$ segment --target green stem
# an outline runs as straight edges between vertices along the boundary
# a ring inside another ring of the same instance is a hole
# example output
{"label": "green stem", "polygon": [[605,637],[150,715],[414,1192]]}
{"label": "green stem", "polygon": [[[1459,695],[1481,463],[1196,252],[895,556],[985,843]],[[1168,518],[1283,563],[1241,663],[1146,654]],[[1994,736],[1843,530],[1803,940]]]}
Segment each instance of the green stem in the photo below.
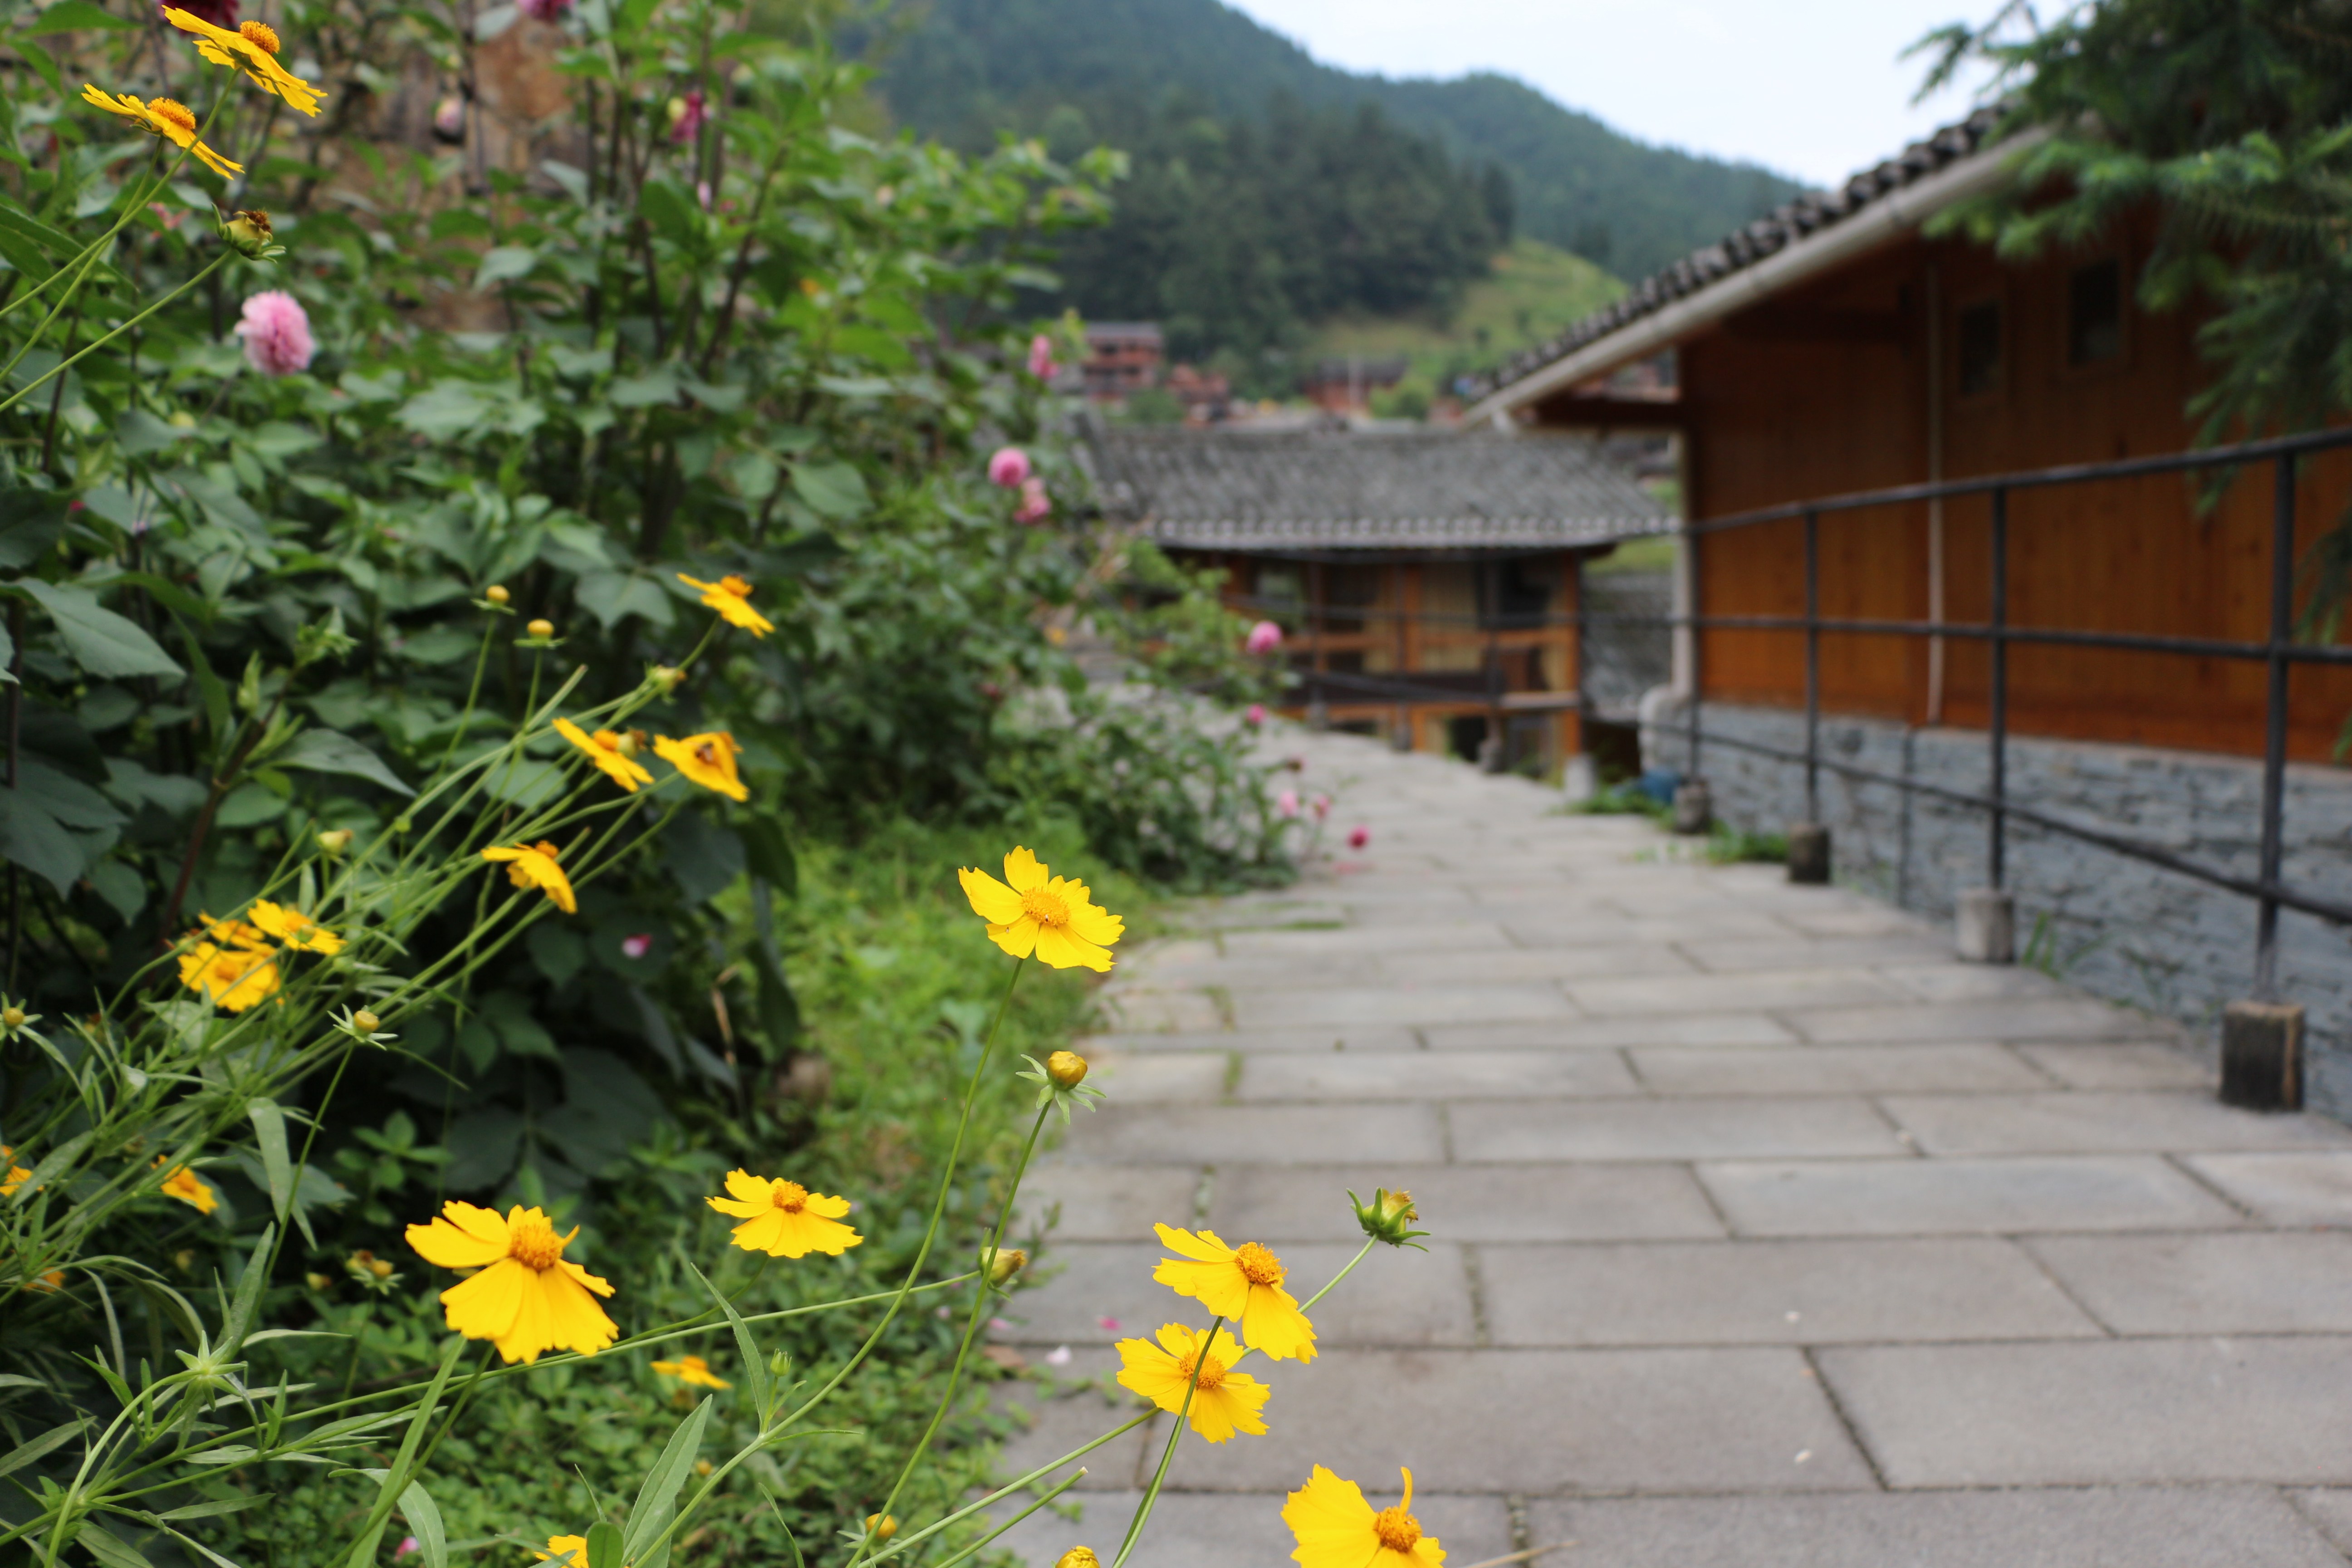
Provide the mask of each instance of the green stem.
{"label": "green stem", "polygon": [[1225,1320],[1222,1315],[1214,1319],[1202,1342],[1202,1352],[1197,1357],[1185,1398],[1154,1477],[1142,1499],[1111,1568],[1122,1568],[1140,1538],[1164,1482],[1175,1451],[1188,1426],[1190,1407],[1198,1391],[1200,1373],[1208,1357],[1207,1351]]}
{"label": "green stem", "polygon": [[4,413],[10,407],[132,327],[158,311],[216,270],[236,253],[225,250],[212,263],[142,311],[113,329],[0,403],[0,413]]}
{"label": "green stem", "polygon": [[1368,1238],[1363,1247],[1338,1274],[1311,1298],[1301,1305],[1300,1310],[1304,1312],[1310,1310],[1351,1273],[1374,1247],[1376,1238]]}
{"label": "green stem", "polygon": [[1082,1479],[1088,1473],[1082,1468],[1074,1475],[1044,1494],[1034,1502],[1000,1527],[941,1562],[936,1568],[950,1568],[970,1559],[1003,1535],[1050,1504]]}
{"label": "green stem", "polygon": [[921,1531],[895,1540],[892,1544],[868,1560],[870,1568],[886,1561],[974,1512],[1019,1491],[1055,1470],[1101,1447],[1151,1420],[1158,1412],[1155,1406],[1101,1436],[1029,1472],[995,1491],[971,1503]]}

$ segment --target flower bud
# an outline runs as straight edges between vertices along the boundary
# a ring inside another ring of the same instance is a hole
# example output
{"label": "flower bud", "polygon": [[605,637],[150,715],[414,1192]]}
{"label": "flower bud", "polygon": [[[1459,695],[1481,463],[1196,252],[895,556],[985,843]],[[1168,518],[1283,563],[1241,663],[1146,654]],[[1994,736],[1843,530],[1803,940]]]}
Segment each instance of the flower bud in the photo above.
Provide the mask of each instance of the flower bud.
{"label": "flower bud", "polygon": [[983,1255],[991,1286],[1001,1288],[1024,1270],[1030,1261],[1029,1255],[1023,1248],[991,1249]]}
{"label": "flower bud", "polygon": [[371,1011],[363,1009],[353,1014],[352,1023],[354,1029],[364,1034],[373,1034],[382,1027],[381,1019]]}
{"label": "flower bud", "polygon": [[867,1531],[877,1540],[887,1541],[897,1533],[898,1523],[894,1517],[879,1514],[866,1516],[865,1522]]}
{"label": "flower bud", "polygon": [[240,254],[249,258],[263,259],[278,251],[269,216],[266,210],[237,210],[221,224],[223,236],[228,244]]}
{"label": "flower bud", "polygon": [[614,749],[624,757],[634,758],[642,752],[649,743],[646,732],[643,730],[632,729],[621,733],[616,740]]}
{"label": "flower bud", "polygon": [[[694,1468],[698,1476],[706,1478],[713,1473],[715,1467],[709,1459],[697,1459]],[[680,1393],[686,1392],[681,1388]]]}
{"label": "flower bud", "polygon": [[487,587],[484,592],[484,597],[491,603],[502,605],[508,604],[511,596],[509,590],[502,584],[494,584]]}
{"label": "flower bud", "polygon": [[1350,1194],[1359,1225],[1369,1238],[1397,1246],[1406,1245],[1413,1237],[1429,1234],[1410,1228],[1418,1216],[1411,1193],[1401,1190],[1392,1193],[1377,1187],[1371,1201],[1358,1200]]}
{"label": "flower bud", "polygon": [[1085,1058],[1069,1050],[1056,1050],[1050,1055],[1045,1064],[1048,1075],[1056,1086],[1066,1089],[1075,1088],[1087,1078],[1090,1066]]}
{"label": "flower bud", "polygon": [[648,677],[653,682],[660,687],[665,694],[673,693],[685,678],[685,671],[675,668],[656,665],[648,669]]}
{"label": "flower bud", "polygon": [[1072,1548],[1057,1559],[1055,1568],[1100,1568],[1100,1563],[1097,1554],[1089,1547],[1079,1545]]}
{"label": "flower bud", "polygon": [[26,1020],[26,1015],[21,1007],[11,1005],[0,1010],[0,1025],[11,1030],[22,1027]]}
{"label": "flower bud", "polygon": [[551,621],[542,618],[530,621],[526,627],[528,636],[536,638],[549,638],[553,637],[555,628]]}
{"label": "flower bud", "polygon": [[790,1374],[792,1365],[791,1359],[787,1352],[779,1350],[772,1353],[769,1363],[769,1369],[773,1375],[781,1378]]}
{"label": "flower bud", "polygon": [[354,833],[347,827],[322,831],[317,835],[316,841],[320,850],[329,855],[340,855],[348,850],[353,840]]}
{"label": "flower bud", "polygon": [[379,1279],[389,1279],[394,1271],[393,1265],[389,1260],[376,1258],[370,1261],[367,1267],[370,1273]]}
{"label": "flower bud", "polygon": [[306,1284],[315,1292],[323,1293],[331,1288],[332,1281],[328,1276],[315,1271],[305,1274]]}

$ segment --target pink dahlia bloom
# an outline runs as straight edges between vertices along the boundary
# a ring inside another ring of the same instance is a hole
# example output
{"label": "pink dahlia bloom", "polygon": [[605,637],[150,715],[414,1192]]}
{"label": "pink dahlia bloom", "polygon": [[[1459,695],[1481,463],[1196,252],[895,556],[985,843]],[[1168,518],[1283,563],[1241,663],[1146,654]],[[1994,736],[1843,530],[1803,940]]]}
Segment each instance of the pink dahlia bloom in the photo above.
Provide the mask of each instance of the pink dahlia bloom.
{"label": "pink dahlia bloom", "polygon": [[1031,375],[1042,381],[1052,378],[1057,367],[1053,356],[1053,342],[1048,335],[1041,333],[1034,337],[1029,347],[1027,368]]}
{"label": "pink dahlia bloom", "polygon": [[234,331],[244,340],[245,355],[256,370],[269,376],[281,376],[307,370],[316,351],[304,308],[291,295],[281,290],[268,290],[250,297],[243,304],[241,319]]}
{"label": "pink dahlia bloom", "polygon": [[1013,514],[1015,521],[1024,524],[1037,524],[1049,519],[1053,511],[1052,502],[1043,480],[1033,477],[1025,480],[1021,487],[1021,503]]}
{"label": "pink dahlia bloom", "polygon": [[1260,728],[1265,723],[1267,717],[1267,710],[1262,703],[1252,703],[1244,712],[1244,721],[1252,730]]}
{"label": "pink dahlia bloom", "polygon": [[1311,798],[1310,805],[1314,816],[1319,821],[1327,817],[1333,803],[1329,795],[1318,793]]}
{"label": "pink dahlia bloom", "polygon": [[1360,826],[1351,829],[1348,835],[1347,841],[1351,849],[1360,850],[1367,847],[1370,839],[1370,835],[1368,827]]}
{"label": "pink dahlia bloom", "polygon": [[1275,805],[1276,814],[1285,819],[1296,818],[1300,813],[1300,801],[1297,792],[1293,789],[1285,789],[1277,795]]}
{"label": "pink dahlia bloom", "polygon": [[527,16],[544,23],[557,23],[572,9],[573,0],[519,0],[519,9]]}
{"label": "pink dahlia bloom", "polygon": [[1277,650],[1283,643],[1283,633],[1278,626],[1269,620],[1261,620],[1251,628],[1245,638],[1245,651],[1254,656],[1262,656]]}
{"label": "pink dahlia bloom", "polygon": [[671,132],[673,142],[685,143],[694,142],[709,117],[706,97],[699,89],[689,90],[679,103]]}
{"label": "pink dahlia bloom", "polygon": [[1018,447],[1006,447],[994,453],[989,460],[987,473],[992,483],[1009,489],[1020,489],[1032,477],[1034,468],[1026,454]]}

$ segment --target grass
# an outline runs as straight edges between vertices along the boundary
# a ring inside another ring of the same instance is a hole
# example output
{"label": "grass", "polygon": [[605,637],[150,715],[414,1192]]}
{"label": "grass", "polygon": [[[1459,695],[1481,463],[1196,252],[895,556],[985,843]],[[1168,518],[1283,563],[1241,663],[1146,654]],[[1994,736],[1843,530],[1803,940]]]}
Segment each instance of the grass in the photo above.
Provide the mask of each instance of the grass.
{"label": "grass", "polygon": [[[1741,829],[1717,820],[1702,844],[1692,846],[1697,857],[1711,864],[1766,863],[1786,864],[1789,846],[1784,835]],[[1628,782],[1621,782],[1608,787],[1591,799],[1557,808],[1566,815],[1637,815],[1646,816],[1662,826],[1671,828],[1674,816],[1672,807],[1656,802]],[[1664,858],[1687,858],[1678,844]]]}
{"label": "grass", "polygon": [[1537,240],[1521,237],[1494,261],[1492,275],[1470,285],[1449,315],[1418,314],[1382,318],[1341,318],[1323,324],[1307,346],[1309,357],[1407,358],[1412,376],[1434,387],[1454,375],[1494,368],[1513,353],[1539,343],[1622,294],[1625,285],[1592,263]]}

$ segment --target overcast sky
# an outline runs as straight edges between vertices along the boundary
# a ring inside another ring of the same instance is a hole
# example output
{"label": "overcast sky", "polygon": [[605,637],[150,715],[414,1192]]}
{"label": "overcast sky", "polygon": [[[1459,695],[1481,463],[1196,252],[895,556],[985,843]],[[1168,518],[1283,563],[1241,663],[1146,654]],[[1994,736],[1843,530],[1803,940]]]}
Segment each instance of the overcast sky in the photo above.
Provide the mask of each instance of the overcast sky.
{"label": "overcast sky", "polygon": [[1747,0],[1226,0],[1237,9],[1297,41],[1327,64],[1396,76],[1452,76],[1480,68],[1507,73],[1642,140],[1759,163],[1821,185],[1832,184],[1967,112],[1972,100],[1952,89],[1915,107],[1909,102],[1925,72],[1921,59],[1901,60],[1902,51],[1932,27],[1954,20],[1982,22],[1997,0],[1790,0],[1779,5]]}

